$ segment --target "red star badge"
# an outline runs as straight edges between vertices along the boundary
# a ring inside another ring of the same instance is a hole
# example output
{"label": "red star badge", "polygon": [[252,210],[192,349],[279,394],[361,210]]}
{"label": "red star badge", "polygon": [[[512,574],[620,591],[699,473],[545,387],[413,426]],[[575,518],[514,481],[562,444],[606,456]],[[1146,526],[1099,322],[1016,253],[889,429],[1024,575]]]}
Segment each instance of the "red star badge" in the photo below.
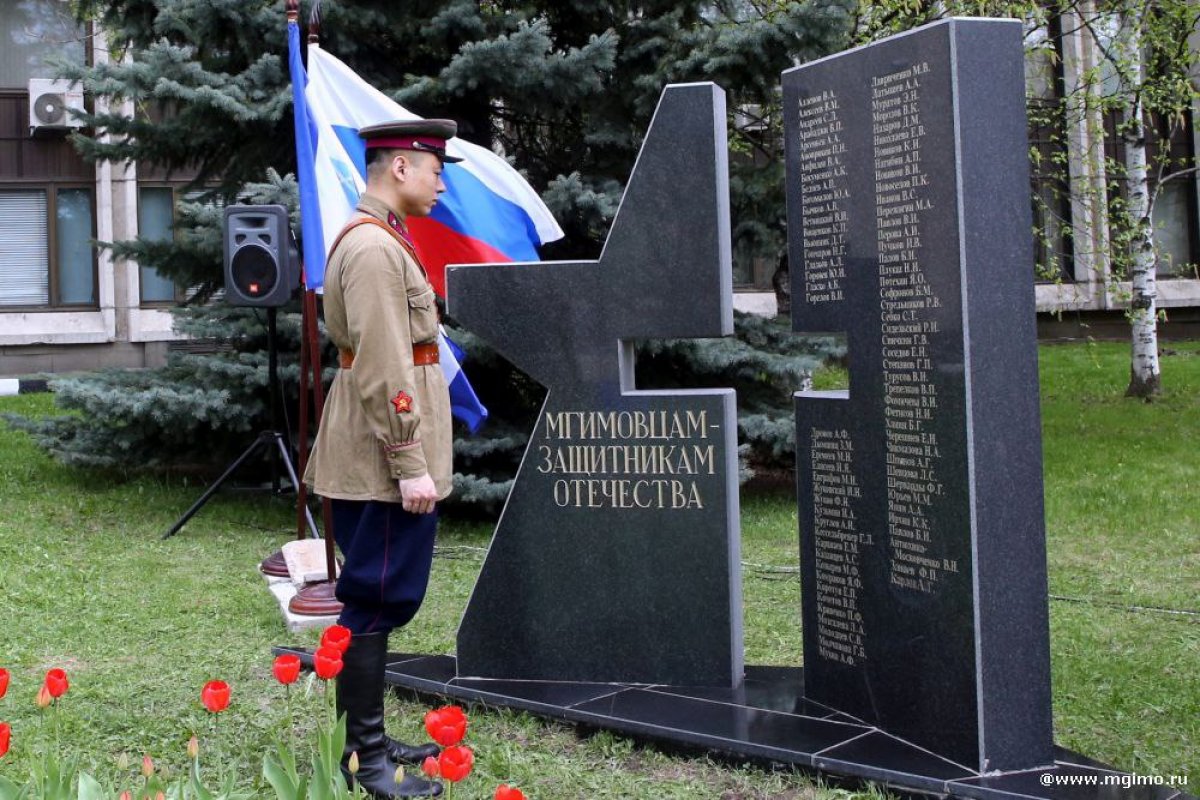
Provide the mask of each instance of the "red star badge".
{"label": "red star badge", "polygon": [[397,414],[411,412],[412,408],[413,398],[401,389],[391,400]]}

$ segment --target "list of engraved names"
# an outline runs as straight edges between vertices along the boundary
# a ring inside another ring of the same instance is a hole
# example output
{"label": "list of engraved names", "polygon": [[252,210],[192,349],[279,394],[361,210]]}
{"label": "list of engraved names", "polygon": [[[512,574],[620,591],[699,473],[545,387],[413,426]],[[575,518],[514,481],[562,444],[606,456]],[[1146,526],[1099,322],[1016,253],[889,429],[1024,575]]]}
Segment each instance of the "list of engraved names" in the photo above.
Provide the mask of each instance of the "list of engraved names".
{"label": "list of engraved names", "polygon": [[800,158],[801,205],[803,220],[803,249],[804,300],[808,305],[844,300],[845,261],[848,218],[847,213],[850,197],[845,163],[846,145],[842,140],[843,123],[839,115],[840,100],[831,90],[800,99],[798,118]]}
{"label": "list of engraved names", "polygon": [[877,231],[886,466],[887,536],[891,585],[932,595],[946,572],[957,572],[956,562],[938,557],[938,544],[932,538],[931,517],[944,492],[940,471],[941,454],[934,424],[939,398],[930,355],[931,344],[940,333],[936,315],[943,302],[928,282],[922,266],[922,234],[936,223],[928,177],[922,165],[927,133],[921,119],[922,79],[930,69],[925,62],[872,78],[871,89],[875,215]]}
{"label": "list of engraved names", "polygon": [[857,522],[862,490],[854,473],[854,445],[846,429],[828,430],[810,428],[809,453],[813,487],[817,630],[817,646],[821,657],[852,666],[867,657],[859,595],[862,585],[860,548],[873,544],[872,535],[859,532]]}

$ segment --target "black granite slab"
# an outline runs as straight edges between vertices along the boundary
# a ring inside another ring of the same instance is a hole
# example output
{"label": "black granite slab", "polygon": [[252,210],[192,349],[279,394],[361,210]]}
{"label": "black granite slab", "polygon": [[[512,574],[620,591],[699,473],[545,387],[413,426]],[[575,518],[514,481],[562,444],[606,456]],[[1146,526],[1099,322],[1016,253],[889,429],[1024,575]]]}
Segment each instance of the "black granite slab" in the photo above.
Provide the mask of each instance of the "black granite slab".
{"label": "black granite slab", "polygon": [[796,714],[835,721],[863,725],[862,721],[806,698],[804,694],[803,672],[800,668],[771,666],[749,665],[745,671],[745,677],[741,685],[732,688],[661,685],[647,686],[648,690],[698,699],[728,702],[768,710]]}
{"label": "black granite slab", "polygon": [[599,261],[459,266],[447,269],[449,314],[550,390],[458,631],[459,676],[497,679],[734,685],[742,678],[742,645],[735,404],[732,390],[636,391],[632,343],[644,338],[715,337],[732,334],[731,267],[724,93],[712,83],[667,87],[656,111]]}
{"label": "black granite slab", "polygon": [[1046,568],[1021,24],[1015,21],[955,18],[787,71],[783,77],[793,326],[798,331],[847,333],[850,377],[849,392],[802,392],[796,398],[805,676],[808,696],[980,772],[1052,764]]}
{"label": "black granite slab", "polygon": [[598,720],[605,725],[636,734],[767,759],[786,759],[792,764],[811,765],[811,754],[850,741],[867,733],[869,728],[794,714],[775,712],[742,705],[690,698],[637,689],[615,694],[577,706],[575,710]]}
{"label": "black granite slab", "polygon": [[848,772],[868,779],[925,791],[943,792],[947,781],[972,777],[977,774],[967,768],[944,759],[924,749],[878,730],[873,731],[850,742],[824,750],[814,757],[814,767],[836,773]]}
{"label": "black granite slab", "polygon": [[[793,697],[803,679],[794,668],[747,666],[746,673],[757,686],[741,688],[654,686],[624,684],[486,680],[450,678],[445,658],[391,657],[386,681],[394,687],[463,702],[522,710],[553,719],[608,730],[646,740],[775,764],[786,764],[843,781],[876,782],[901,792],[1001,800],[1032,798],[1062,800],[1196,800],[1189,795],[1157,787],[1121,786],[1123,772],[1062,748],[1055,748],[1056,764],[1040,770],[983,774],[941,757],[920,746],[861,723],[843,722],[828,718],[829,709],[801,701],[792,711],[778,710],[781,697]],[[1043,774],[1078,776],[1078,780],[1105,780],[1104,776],[1119,782],[1108,786],[1042,786]]]}
{"label": "black granite slab", "polygon": [[486,702],[491,702],[518,709],[556,717],[560,709],[568,709],[622,692],[631,691],[631,687],[619,684],[492,680],[486,679],[455,679],[448,685],[459,697]]}

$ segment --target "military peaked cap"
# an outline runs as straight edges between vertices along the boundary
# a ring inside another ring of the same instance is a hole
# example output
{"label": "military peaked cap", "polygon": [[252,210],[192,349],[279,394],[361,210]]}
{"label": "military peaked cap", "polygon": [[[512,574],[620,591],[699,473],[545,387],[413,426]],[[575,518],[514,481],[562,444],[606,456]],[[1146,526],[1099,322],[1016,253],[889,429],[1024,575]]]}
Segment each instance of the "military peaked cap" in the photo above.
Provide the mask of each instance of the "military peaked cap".
{"label": "military peaked cap", "polygon": [[359,130],[359,135],[365,142],[368,149],[383,148],[412,150],[433,153],[443,161],[452,163],[462,161],[462,158],[448,155],[446,149],[447,140],[454,137],[457,131],[457,125],[453,120],[439,119],[417,119],[402,121],[393,121],[364,127]]}

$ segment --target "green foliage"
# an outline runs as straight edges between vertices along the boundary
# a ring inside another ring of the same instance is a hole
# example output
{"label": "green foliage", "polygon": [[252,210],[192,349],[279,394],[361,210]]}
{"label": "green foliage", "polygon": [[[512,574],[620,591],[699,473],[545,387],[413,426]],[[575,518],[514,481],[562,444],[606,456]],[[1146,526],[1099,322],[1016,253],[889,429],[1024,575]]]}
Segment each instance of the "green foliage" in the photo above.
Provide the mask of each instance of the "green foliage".
{"label": "green foliage", "polygon": [[263,758],[263,776],[276,792],[278,800],[347,800],[366,796],[356,787],[353,791],[348,787],[339,767],[346,740],[346,717],[343,713],[334,725],[318,725],[316,733],[317,742],[311,757],[311,773],[303,776],[298,772],[294,752],[281,742],[277,747],[275,756],[269,753]]}
{"label": "green foliage", "polygon": [[[66,464],[126,470],[205,467],[219,464],[249,444],[268,416],[265,314],[260,310],[216,306],[204,310],[180,309],[180,327],[206,336],[211,353],[172,353],[167,367],[155,370],[111,370],[52,381],[59,407],[74,413],[33,421],[9,420],[33,434],[36,441]],[[299,321],[295,315],[282,315],[278,336],[298,351]],[[294,361],[279,370],[294,408],[298,370]]]}
{"label": "green foliage", "polygon": [[751,476],[755,467],[776,470],[789,470],[794,466],[795,428],[793,393],[809,387],[813,371],[824,365],[845,357],[845,340],[831,336],[799,336],[792,334],[789,320],[739,313],[735,315],[735,338],[702,340],[665,340],[639,343],[637,373],[640,388],[736,387],[743,477]]}

